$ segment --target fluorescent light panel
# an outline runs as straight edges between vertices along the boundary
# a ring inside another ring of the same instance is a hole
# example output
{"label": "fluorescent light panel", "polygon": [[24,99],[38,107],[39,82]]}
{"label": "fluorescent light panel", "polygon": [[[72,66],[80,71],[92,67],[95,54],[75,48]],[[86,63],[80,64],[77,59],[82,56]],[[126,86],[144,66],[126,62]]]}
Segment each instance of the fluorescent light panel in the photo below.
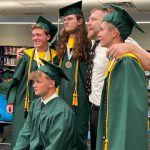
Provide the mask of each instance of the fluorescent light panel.
{"label": "fluorescent light panel", "polygon": [[20,7],[21,5],[17,2],[13,1],[15,2],[11,1],[0,1],[0,7]]}
{"label": "fluorescent light panel", "polygon": [[150,24],[150,21],[139,21],[136,23],[141,24]]}

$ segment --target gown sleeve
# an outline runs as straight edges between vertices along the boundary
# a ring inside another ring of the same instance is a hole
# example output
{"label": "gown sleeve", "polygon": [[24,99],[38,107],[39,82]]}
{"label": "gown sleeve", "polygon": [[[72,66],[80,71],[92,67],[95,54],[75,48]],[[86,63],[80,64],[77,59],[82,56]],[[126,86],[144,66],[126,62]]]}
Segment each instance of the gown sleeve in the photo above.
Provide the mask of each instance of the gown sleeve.
{"label": "gown sleeve", "polygon": [[26,120],[22,129],[21,130],[17,139],[15,147],[14,146],[13,150],[28,150],[30,146],[30,138],[31,130],[32,120],[32,116],[33,104],[32,102],[30,109]]}
{"label": "gown sleeve", "polygon": [[26,62],[27,62],[23,56],[18,62],[16,67],[12,82],[11,83],[10,87],[9,87],[7,95],[8,103],[9,104],[11,103],[12,104],[16,103],[15,102],[16,95],[18,90],[19,85],[22,79],[25,72],[25,70]]}

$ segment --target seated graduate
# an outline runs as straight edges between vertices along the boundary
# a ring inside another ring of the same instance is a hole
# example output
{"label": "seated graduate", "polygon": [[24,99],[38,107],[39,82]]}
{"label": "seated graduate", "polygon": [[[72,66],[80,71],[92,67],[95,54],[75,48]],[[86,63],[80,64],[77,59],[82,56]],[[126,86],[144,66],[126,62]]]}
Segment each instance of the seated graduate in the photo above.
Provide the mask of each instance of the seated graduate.
{"label": "seated graduate", "polygon": [[75,125],[75,117],[73,112],[69,106],[65,103],[65,101],[56,94],[56,89],[59,85],[62,77],[63,79],[69,80],[68,78],[61,69],[61,68],[55,65],[50,63],[43,60],[44,66],[41,66],[38,70],[31,73],[30,78],[32,80],[34,80],[33,88],[36,96],[41,96],[34,99],[31,105],[28,116],[25,122],[23,127],[20,132],[15,146],[13,150],[25,150],[29,149],[36,150],[76,150],[75,139],[74,127]]}
{"label": "seated graduate", "polygon": [[[13,77],[14,71],[10,70],[5,70],[2,74],[2,82],[0,84],[0,94],[5,95],[7,95],[7,92],[10,85]],[[0,143],[4,141],[3,132],[4,134],[4,126],[9,125],[6,123],[1,123],[0,126]],[[6,108],[2,108],[0,109],[4,109]]]}
{"label": "seated graduate", "polygon": [[11,83],[13,78],[14,72],[13,70],[5,70],[4,72],[3,70],[2,77],[2,82],[0,84],[0,94],[7,95],[7,92],[9,87]]}
{"label": "seated graduate", "polygon": [[[132,53],[128,53],[121,56],[117,59],[113,59],[113,60],[109,62],[108,67],[106,72],[106,76],[103,89],[101,101],[101,108],[99,113],[99,117],[97,137],[97,141],[96,150],[147,150],[147,126],[148,104],[148,99],[146,83],[144,70],[141,66],[140,62],[136,56]],[[101,42],[101,46],[108,48],[115,44],[120,43],[124,43],[125,39],[131,34],[133,27],[135,27],[142,32],[144,32],[141,28],[127,12],[121,7],[111,4],[110,3],[110,7],[114,8],[115,11],[105,16],[102,23],[100,27],[100,31],[98,37]]]}

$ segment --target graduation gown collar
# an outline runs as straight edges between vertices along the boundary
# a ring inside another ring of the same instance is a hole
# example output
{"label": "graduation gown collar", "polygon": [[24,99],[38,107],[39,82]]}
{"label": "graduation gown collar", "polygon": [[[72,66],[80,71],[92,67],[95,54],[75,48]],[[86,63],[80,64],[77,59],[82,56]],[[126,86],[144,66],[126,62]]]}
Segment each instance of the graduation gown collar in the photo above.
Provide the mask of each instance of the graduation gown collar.
{"label": "graduation gown collar", "polygon": [[45,100],[44,101],[41,97],[41,102],[42,102],[46,105],[48,102],[57,97],[59,96],[57,95],[59,94],[55,93],[53,95],[49,97]]}
{"label": "graduation gown collar", "polygon": [[[25,50],[24,51],[25,55],[26,53],[31,59],[33,55],[35,49],[33,48]],[[50,61],[52,57],[53,59],[56,55],[56,51],[54,49],[50,49],[51,53],[52,56],[50,58],[50,54],[48,55],[47,60],[48,61]],[[39,56],[39,58],[43,59],[44,57],[46,52],[38,52]],[[33,60],[35,60],[36,62],[36,58],[34,54]]]}

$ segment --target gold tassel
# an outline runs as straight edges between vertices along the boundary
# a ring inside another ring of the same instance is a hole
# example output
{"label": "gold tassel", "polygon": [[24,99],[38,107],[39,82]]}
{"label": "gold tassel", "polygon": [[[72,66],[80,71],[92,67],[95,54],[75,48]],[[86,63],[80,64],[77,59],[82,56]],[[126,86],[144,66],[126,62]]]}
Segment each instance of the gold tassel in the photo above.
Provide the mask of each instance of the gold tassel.
{"label": "gold tassel", "polygon": [[25,101],[25,110],[28,111],[29,111],[29,103],[30,103],[28,98],[26,98]]}
{"label": "gold tassel", "polygon": [[56,92],[58,95],[59,91],[59,85],[56,89]]}
{"label": "gold tassel", "polygon": [[24,115],[25,119],[27,117],[29,110],[29,104],[30,102],[28,98],[25,98],[25,105],[24,109],[25,107],[24,112],[25,112]]}
{"label": "gold tassel", "polygon": [[108,139],[106,139],[104,143],[104,150],[108,150]]}
{"label": "gold tassel", "polygon": [[78,95],[76,89],[73,94],[73,98],[72,105],[74,106],[78,106]]}
{"label": "gold tassel", "polygon": [[33,50],[32,57],[31,56],[29,64],[28,69],[28,74],[26,84],[26,96],[25,100],[24,113],[24,117],[27,118],[27,114],[28,116],[30,102],[29,97],[29,89],[27,88],[29,88],[28,84],[29,82],[29,78],[31,69],[31,65],[34,52]]}
{"label": "gold tassel", "polygon": [[73,95],[72,105],[74,106],[78,106],[78,94],[77,90],[78,82],[78,71],[79,65],[79,61],[78,59],[76,63],[75,76],[75,87]]}

